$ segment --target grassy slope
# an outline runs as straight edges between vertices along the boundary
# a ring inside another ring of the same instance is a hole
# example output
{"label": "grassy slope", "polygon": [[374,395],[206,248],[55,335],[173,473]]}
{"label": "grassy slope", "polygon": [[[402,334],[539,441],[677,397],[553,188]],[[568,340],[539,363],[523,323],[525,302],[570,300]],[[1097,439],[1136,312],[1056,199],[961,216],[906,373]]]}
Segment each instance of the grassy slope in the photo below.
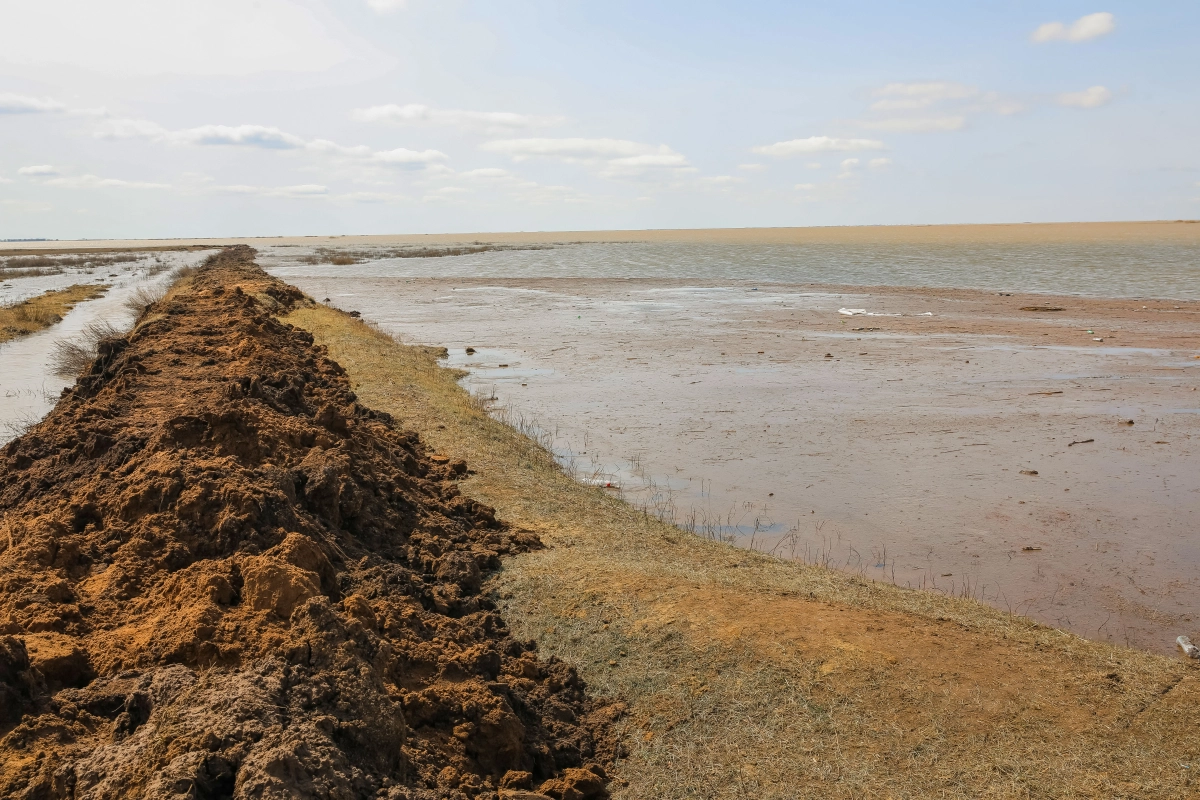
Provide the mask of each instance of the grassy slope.
{"label": "grassy slope", "polygon": [[105,293],[108,287],[103,285],[82,285],[76,284],[61,290],[49,291],[43,294],[12,305],[0,307],[0,343],[31,334],[57,323],[78,303],[97,298]]}
{"label": "grassy slope", "polygon": [[536,444],[482,412],[428,348],[406,347],[342,313],[318,306],[295,311],[285,319],[310,331],[348,371],[363,402],[394,414],[440,452],[467,459],[475,474],[463,491],[496,507],[501,519],[539,533],[550,548],[511,560],[492,584],[509,624],[522,636],[538,639],[542,651],[575,663],[594,691],[626,700],[628,756],[615,770],[618,798],[723,797],[1195,797],[1200,746],[1193,715],[1200,697],[1200,673],[1192,664],[1079,639],[971,601],[893,587],[706,542],[644,516],[617,499],[571,481]]}

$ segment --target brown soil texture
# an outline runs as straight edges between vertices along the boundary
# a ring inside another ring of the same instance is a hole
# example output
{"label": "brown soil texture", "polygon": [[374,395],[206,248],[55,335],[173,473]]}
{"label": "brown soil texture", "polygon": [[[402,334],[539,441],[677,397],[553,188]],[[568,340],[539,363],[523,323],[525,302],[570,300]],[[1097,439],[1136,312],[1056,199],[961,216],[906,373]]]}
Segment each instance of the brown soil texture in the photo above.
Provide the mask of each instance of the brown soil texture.
{"label": "brown soil texture", "polygon": [[497,522],[492,510],[461,495],[456,485],[467,464],[435,455],[393,419],[359,404],[343,371],[306,332],[275,320],[269,311],[311,301],[257,269],[251,248],[235,246],[216,255],[165,300],[149,307],[128,337],[101,341],[99,357],[43,422],[0,451],[0,796],[7,798],[538,798],[569,800],[605,796],[604,764],[616,756],[610,728],[623,706],[591,699],[573,669],[513,637],[480,585],[505,555],[541,546],[536,536]]}

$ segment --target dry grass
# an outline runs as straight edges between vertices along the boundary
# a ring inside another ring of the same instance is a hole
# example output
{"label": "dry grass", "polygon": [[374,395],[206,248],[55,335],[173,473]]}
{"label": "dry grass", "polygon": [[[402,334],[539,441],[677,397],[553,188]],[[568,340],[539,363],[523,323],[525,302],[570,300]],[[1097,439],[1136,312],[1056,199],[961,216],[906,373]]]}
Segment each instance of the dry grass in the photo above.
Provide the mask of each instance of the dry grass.
{"label": "dry grass", "polygon": [[62,290],[50,291],[38,296],[7,306],[0,306],[0,343],[33,333],[60,322],[65,314],[78,303],[97,298],[105,293],[109,287],[103,285],[74,285]]}
{"label": "dry grass", "polygon": [[438,349],[402,346],[363,322],[322,306],[296,310],[285,319],[310,331],[348,371],[363,403],[391,412],[439,452],[466,459],[475,472],[462,491],[496,507],[501,519],[541,534],[549,549],[510,560],[491,584],[506,620],[518,635],[537,639],[542,651],[575,663],[594,691],[626,700],[627,758],[615,767],[617,798],[1195,797],[1200,743],[1192,717],[1200,696],[1200,674],[1193,664],[1084,640],[962,598],[904,589],[706,541],[637,511],[619,499],[572,481],[537,443],[488,416],[486,400],[469,396],[437,361]]}
{"label": "dry grass", "polygon": [[97,354],[97,344],[104,339],[121,337],[125,332],[104,320],[87,324],[78,334],[70,338],[56,341],[52,349],[50,359],[51,372],[60,378],[69,379],[76,377],[91,365]]}
{"label": "dry grass", "polygon": [[31,277],[58,274],[69,268],[80,269],[92,269],[100,267],[133,262],[138,260],[140,256],[130,253],[111,254],[49,255],[29,255],[0,258],[0,279]]}
{"label": "dry grass", "polygon": [[153,244],[133,246],[105,246],[97,247],[77,242],[75,243],[56,243],[52,246],[34,247],[4,247],[0,242],[0,258],[19,256],[32,256],[39,257],[60,255],[81,256],[88,258],[98,255],[119,253],[122,261],[131,261],[130,254],[166,253],[171,252],[192,252],[210,250],[218,250],[224,245],[218,244],[175,244],[161,242]]}
{"label": "dry grass", "polygon": [[162,300],[166,294],[166,287],[157,285],[143,285],[135,289],[125,301],[124,305],[135,314],[139,316],[150,306]]}

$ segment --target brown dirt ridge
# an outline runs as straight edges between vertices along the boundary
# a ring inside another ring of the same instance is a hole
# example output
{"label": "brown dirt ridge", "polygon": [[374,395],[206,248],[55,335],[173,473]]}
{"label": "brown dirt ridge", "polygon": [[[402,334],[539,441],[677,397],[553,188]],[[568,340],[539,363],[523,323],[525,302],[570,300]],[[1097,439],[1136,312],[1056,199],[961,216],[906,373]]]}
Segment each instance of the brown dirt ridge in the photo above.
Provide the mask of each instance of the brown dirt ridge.
{"label": "brown dirt ridge", "polygon": [[534,642],[516,639],[480,586],[502,556],[539,549],[538,536],[497,521],[493,510],[462,495],[456,483],[468,474],[466,462],[437,455],[392,417],[359,403],[343,370],[309,334],[270,315],[311,301],[257,269],[249,247],[233,247],[211,258],[163,300],[148,307],[130,334],[100,342],[99,356],[44,421],[0,451],[0,798],[489,798],[574,800],[606,796],[605,768],[618,755],[612,730],[624,706],[592,698],[573,668],[555,658],[539,659]]}

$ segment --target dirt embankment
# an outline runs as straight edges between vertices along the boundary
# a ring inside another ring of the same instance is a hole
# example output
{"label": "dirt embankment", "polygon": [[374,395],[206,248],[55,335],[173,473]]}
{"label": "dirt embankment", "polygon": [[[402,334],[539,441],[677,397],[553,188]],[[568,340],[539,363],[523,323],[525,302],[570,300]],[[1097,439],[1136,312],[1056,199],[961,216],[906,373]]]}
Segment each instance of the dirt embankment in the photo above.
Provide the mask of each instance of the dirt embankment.
{"label": "dirt embankment", "polygon": [[263,275],[244,246],[223,251],[169,297],[149,308],[129,337],[101,341],[99,357],[44,421],[0,452],[0,796],[18,798],[217,797],[588,798],[605,795],[604,763],[614,756],[609,726],[622,707],[590,699],[573,669],[514,638],[479,587],[503,555],[540,547],[536,535],[509,528],[456,488],[468,465],[433,454],[395,419],[360,405],[342,370],[307,333],[273,319],[266,310],[306,303],[298,291]]}

